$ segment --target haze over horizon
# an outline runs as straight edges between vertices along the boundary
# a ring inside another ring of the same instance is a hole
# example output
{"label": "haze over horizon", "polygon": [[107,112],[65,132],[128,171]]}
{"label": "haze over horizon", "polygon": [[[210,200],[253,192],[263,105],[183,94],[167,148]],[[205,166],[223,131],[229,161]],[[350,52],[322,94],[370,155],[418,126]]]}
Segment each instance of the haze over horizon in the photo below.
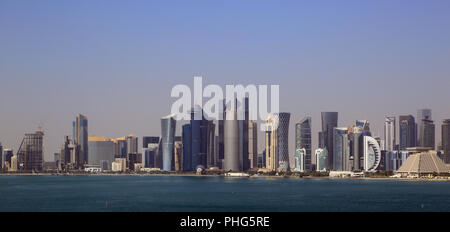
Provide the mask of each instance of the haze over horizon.
{"label": "haze over horizon", "polygon": [[[160,118],[170,113],[171,103],[177,99],[169,97],[172,87],[178,84],[193,85],[193,76],[203,76],[203,85],[250,84],[280,84],[280,111],[291,112],[290,141],[290,154],[294,147],[294,124],[307,115],[313,118],[313,150],[317,147],[317,133],[321,129],[320,111],[339,111],[339,126],[349,126],[359,119],[369,120],[373,134],[382,137],[384,116],[398,116],[406,114],[416,115],[419,108],[430,108],[436,125],[436,146],[440,140],[442,119],[450,118],[450,64],[450,2],[442,0],[429,1],[415,0],[385,1],[285,1],[281,3],[268,1],[229,1],[225,2],[197,1],[63,1],[6,1],[0,1],[0,106],[2,114],[0,118],[0,141],[5,148],[13,148],[16,153],[25,132],[35,132],[40,124],[44,129],[45,161],[53,161],[53,153],[59,152],[64,135],[72,135],[72,122],[79,112],[89,119],[89,134],[114,138],[132,133],[139,136],[160,136]],[[260,153],[264,145],[264,139],[259,132],[258,144]],[[177,135],[182,134],[177,125]]]}

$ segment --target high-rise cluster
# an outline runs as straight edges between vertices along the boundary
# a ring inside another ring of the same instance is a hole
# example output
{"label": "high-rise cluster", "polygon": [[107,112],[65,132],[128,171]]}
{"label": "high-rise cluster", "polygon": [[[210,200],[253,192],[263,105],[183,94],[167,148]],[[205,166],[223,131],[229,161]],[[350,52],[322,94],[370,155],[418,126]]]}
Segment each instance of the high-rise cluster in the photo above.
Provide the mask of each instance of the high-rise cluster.
{"label": "high-rise cluster", "polygon": [[[181,126],[181,134],[177,136],[175,115],[168,115],[160,119],[161,131],[160,136],[142,136],[142,146],[140,151],[137,135],[132,134],[114,139],[100,136],[88,136],[88,119],[85,115],[78,114],[72,124],[73,136],[65,136],[60,150],[55,155],[54,169],[63,172],[87,171],[138,172],[144,170],[160,170],[168,172],[193,172],[208,169],[221,169],[227,172],[246,172],[250,170],[271,172],[340,171],[362,171],[371,172],[379,170],[396,171],[413,154],[433,151],[444,163],[450,163],[450,119],[443,120],[441,141],[436,150],[435,137],[435,126],[430,109],[418,109],[416,119],[413,115],[386,116],[384,120],[384,129],[383,138],[372,135],[368,120],[356,120],[354,124],[347,126],[338,126],[338,112],[321,112],[321,129],[318,134],[318,145],[313,153],[312,138],[312,117],[304,117],[295,124],[295,149],[291,155],[289,151],[289,133],[291,114],[287,112],[271,114],[264,123],[264,149],[258,153],[258,123],[249,119],[249,100],[246,96],[241,102],[236,100],[233,104],[223,102],[223,106],[218,109],[222,119],[216,121],[210,120],[201,107],[197,105],[191,109],[189,122]],[[48,169],[44,160],[44,148],[43,144],[44,132],[40,130],[34,133],[26,133],[15,156],[12,149],[4,149],[0,142],[0,157],[1,169],[5,171],[38,172]]]}

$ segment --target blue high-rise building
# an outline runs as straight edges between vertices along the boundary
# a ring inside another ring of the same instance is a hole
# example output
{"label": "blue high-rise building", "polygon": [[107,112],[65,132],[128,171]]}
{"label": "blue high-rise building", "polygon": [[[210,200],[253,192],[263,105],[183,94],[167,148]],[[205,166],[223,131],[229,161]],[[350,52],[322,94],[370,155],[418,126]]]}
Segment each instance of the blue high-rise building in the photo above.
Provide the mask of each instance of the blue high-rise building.
{"label": "blue high-rise building", "polygon": [[88,163],[88,120],[86,116],[79,114],[73,123],[73,139],[74,143],[80,146],[79,156],[77,161],[76,162],[77,166],[82,167],[83,165]]}
{"label": "blue high-rise building", "polygon": [[202,144],[201,135],[201,125],[203,120],[202,119],[198,120],[196,115],[201,114],[200,118],[203,118],[202,111],[202,109],[198,106],[197,106],[192,109],[191,114],[191,130],[192,134],[191,138],[192,142],[191,151],[191,168],[195,170],[197,166],[201,164],[201,142]]}
{"label": "blue high-rise building", "polygon": [[320,139],[319,143],[321,148],[326,148],[328,155],[327,161],[328,163],[327,169],[331,170],[333,169],[334,141],[334,137],[333,131],[336,126],[337,128],[338,122],[338,112],[323,112],[321,113],[322,125],[322,131],[319,135],[319,139]]}
{"label": "blue high-rise building", "polygon": [[186,171],[191,171],[193,170],[192,165],[192,133],[191,126],[190,124],[186,124],[182,126],[182,133],[183,153],[183,170]]}
{"label": "blue high-rise building", "polygon": [[146,168],[155,168],[157,167],[156,162],[157,155],[160,138],[156,136],[144,136],[143,139],[143,145],[142,152],[144,156],[144,164]]}
{"label": "blue high-rise building", "polygon": [[[427,140],[424,138],[428,137],[425,135],[426,131],[427,130],[423,130],[424,126],[423,124],[427,124],[427,120],[428,121],[432,120],[432,110],[430,109],[419,109],[418,111],[417,109],[416,128],[416,138],[417,136],[416,146],[425,147],[429,147],[430,145],[429,141],[425,141]],[[424,143],[428,142],[428,144]]]}
{"label": "blue high-rise building", "polygon": [[311,170],[311,156],[312,158],[311,149],[312,145],[311,128],[311,117],[304,117],[300,122],[296,124],[295,130],[296,142],[295,140],[296,147],[295,145],[296,151],[299,149],[303,148],[306,150],[304,163],[305,161],[305,167],[303,167],[307,170]]}
{"label": "blue high-rise building", "polygon": [[333,169],[331,170],[338,171],[350,171],[350,169],[347,164],[348,164],[349,159],[348,158],[349,151],[348,142],[347,132],[348,134],[348,128],[344,127],[339,128],[337,127],[333,129],[334,134],[333,136],[334,140],[333,151]]}
{"label": "blue high-rise building", "polygon": [[400,116],[399,117],[399,142],[400,150],[406,150],[406,148],[416,146],[417,136],[417,129],[414,117],[411,115],[402,115]]}
{"label": "blue high-rise building", "polygon": [[190,123],[191,127],[191,137],[192,141],[191,145],[191,169],[196,169],[199,165],[206,169],[207,165],[207,161],[209,134],[209,129],[208,125],[210,124],[208,120],[204,117],[203,109],[197,105],[191,110],[191,119]]}
{"label": "blue high-rise building", "polygon": [[174,115],[169,115],[162,118],[161,119],[161,138],[162,152],[163,170],[166,171],[172,171],[172,165],[174,153],[174,142],[175,136],[176,122],[174,118]]}

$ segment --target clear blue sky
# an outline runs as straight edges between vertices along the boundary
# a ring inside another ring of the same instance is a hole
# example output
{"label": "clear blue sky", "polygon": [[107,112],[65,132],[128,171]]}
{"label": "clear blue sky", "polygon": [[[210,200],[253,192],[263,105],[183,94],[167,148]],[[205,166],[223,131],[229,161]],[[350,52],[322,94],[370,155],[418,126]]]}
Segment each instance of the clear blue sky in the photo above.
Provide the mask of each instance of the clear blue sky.
{"label": "clear blue sky", "polygon": [[[279,84],[281,92],[281,110],[292,112],[290,146],[293,153],[293,124],[307,114],[313,117],[314,147],[320,125],[320,111],[340,111],[339,126],[348,126],[357,119],[369,119],[375,135],[381,135],[384,115],[415,114],[418,108],[432,108],[439,135],[442,118],[450,118],[449,102],[450,98],[450,1],[443,0],[349,1],[80,1],[41,1],[0,0],[0,140],[4,146],[17,149],[24,133],[34,131],[42,123],[46,133],[46,160],[59,149],[65,135],[71,135],[71,122],[77,113],[88,115],[90,135],[117,137],[132,133],[139,135],[160,135],[160,117],[170,112],[170,89],[176,84],[192,84],[194,75],[202,75],[207,83],[221,84]],[[263,146],[263,139],[259,137],[259,146]]]}

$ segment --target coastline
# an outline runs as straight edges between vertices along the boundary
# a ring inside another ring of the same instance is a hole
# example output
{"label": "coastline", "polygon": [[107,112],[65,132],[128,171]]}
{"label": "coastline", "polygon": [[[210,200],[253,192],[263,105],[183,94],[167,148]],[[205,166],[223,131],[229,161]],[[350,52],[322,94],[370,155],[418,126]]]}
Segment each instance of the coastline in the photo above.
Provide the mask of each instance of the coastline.
{"label": "coastline", "polygon": [[57,173],[0,173],[0,176],[116,176],[139,176],[143,177],[148,176],[162,176],[166,177],[170,176],[179,177],[210,177],[233,178],[285,178],[308,179],[318,179],[341,180],[388,180],[411,181],[429,181],[450,182],[450,179],[443,179],[421,178],[402,178],[380,177],[338,177],[321,176],[323,177],[309,176],[300,177],[296,176],[287,176],[265,175],[254,175],[247,177],[229,177],[224,175],[204,174],[200,175],[193,173],[189,173],[153,174],[145,173],[141,174],[137,173],[127,173],[125,174],[113,173]]}

